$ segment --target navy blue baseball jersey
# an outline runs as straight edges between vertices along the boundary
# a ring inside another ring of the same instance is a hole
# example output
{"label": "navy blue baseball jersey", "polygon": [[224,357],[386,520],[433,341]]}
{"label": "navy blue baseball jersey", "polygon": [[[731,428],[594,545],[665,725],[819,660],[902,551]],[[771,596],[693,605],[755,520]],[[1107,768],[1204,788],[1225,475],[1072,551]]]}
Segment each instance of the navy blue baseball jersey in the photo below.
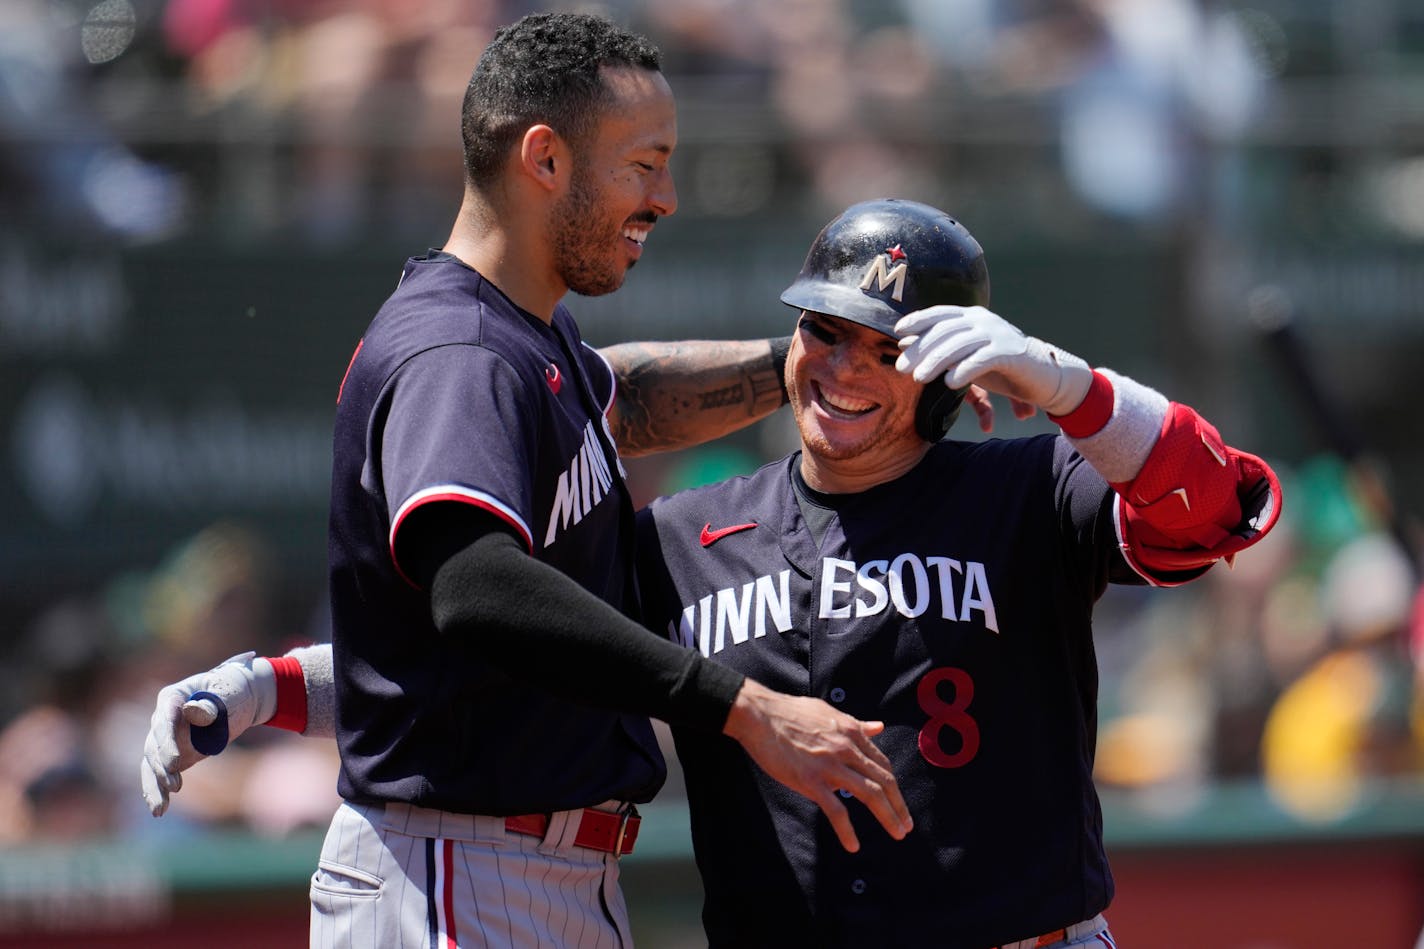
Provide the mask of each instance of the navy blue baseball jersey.
{"label": "navy blue baseball jersey", "polygon": [[494,286],[448,253],[409,260],[399,286],[370,324],[343,379],[336,416],[329,547],[341,795],[355,802],[401,801],[454,812],[505,815],[565,810],[613,800],[648,801],[665,779],[665,765],[648,720],[572,704],[520,683],[479,660],[470,643],[436,632],[426,593],[412,583],[396,557],[402,525],[413,511],[427,505],[473,505],[503,520],[523,539],[532,556],[556,568],[617,609],[634,604],[631,570],[632,508],[604,417],[615,390],[612,369],[582,341],[573,319],[560,304],[550,325],[515,306]]}
{"label": "navy blue baseball jersey", "polygon": [[705,890],[704,925],[713,946],[759,945],[983,947],[1029,937],[1089,918],[1106,907],[1114,891],[1101,837],[1101,814],[1093,782],[1097,680],[1090,613],[1108,581],[1141,582],[1118,553],[1110,487],[1061,437],[938,443],[909,474],[860,494],[812,497],[809,521],[792,491],[799,452],[746,477],[660,499],[640,514],[640,579],[648,625],[778,690],[818,697],[859,718],[887,723],[877,743],[888,754],[916,824],[905,841],[890,839],[862,806],[848,799],[862,849],[846,853],[815,805],[764,775],[730,738],[684,731],[675,736],[686,775],[696,855]]}

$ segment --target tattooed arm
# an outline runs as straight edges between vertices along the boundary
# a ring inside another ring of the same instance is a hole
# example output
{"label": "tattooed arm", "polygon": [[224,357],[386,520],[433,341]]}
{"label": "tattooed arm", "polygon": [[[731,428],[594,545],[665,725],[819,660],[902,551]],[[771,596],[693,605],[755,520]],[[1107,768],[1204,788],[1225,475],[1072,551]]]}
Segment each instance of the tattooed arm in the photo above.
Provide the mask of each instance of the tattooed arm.
{"label": "tattooed arm", "polygon": [[[612,366],[617,377],[617,394],[608,420],[620,454],[628,458],[692,447],[736,431],[768,416],[787,401],[783,378],[790,337],[745,341],[634,342],[599,349]],[[993,430],[994,414],[988,392],[975,384],[966,390],[965,402],[975,413],[979,427],[986,434]],[[1034,406],[1012,400],[1015,416],[1021,419],[1034,415]]]}
{"label": "tattooed arm", "polygon": [[652,342],[625,343],[601,349],[618,377],[618,391],[608,420],[620,453],[628,458],[694,446],[737,430],[765,417],[785,403],[783,376],[788,338],[777,340]]}

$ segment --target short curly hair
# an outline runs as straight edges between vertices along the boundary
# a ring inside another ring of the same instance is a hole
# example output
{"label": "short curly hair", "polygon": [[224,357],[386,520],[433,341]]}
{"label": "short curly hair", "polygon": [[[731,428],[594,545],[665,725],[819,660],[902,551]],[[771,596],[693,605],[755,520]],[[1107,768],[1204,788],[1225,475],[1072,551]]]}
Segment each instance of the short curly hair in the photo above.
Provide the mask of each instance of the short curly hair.
{"label": "short curly hair", "polygon": [[475,185],[487,184],[497,176],[512,145],[532,124],[547,124],[576,146],[585,139],[609,93],[600,76],[601,67],[633,67],[656,72],[661,70],[660,50],[643,36],[624,30],[603,17],[584,14],[531,14],[499,30],[479,60],[467,88],[462,109],[462,130],[466,180]]}

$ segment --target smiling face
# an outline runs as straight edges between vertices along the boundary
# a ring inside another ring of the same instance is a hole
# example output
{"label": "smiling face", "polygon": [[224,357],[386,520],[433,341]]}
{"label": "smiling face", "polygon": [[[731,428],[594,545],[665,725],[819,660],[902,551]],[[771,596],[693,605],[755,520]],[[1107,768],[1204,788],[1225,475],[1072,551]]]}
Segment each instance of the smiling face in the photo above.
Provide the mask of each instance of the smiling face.
{"label": "smiling face", "polygon": [[788,357],[785,381],[803,446],[803,473],[811,487],[833,493],[862,490],[905,473],[923,457],[929,446],[916,431],[913,416],[924,387],[893,367],[899,349],[896,340],[878,331],[847,320],[803,310]]}
{"label": "smiling face", "polygon": [[678,200],[668,163],[676,143],[676,113],[671,89],[660,72],[623,67],[603,69],[602,75],[611,95],[590,137],[574,147],[573,169],[568,190],[553,206],[554,267],[567,288],[586,296],[602,295],[617,289],[642,252],[643,244],[657,219],[675,212]]}

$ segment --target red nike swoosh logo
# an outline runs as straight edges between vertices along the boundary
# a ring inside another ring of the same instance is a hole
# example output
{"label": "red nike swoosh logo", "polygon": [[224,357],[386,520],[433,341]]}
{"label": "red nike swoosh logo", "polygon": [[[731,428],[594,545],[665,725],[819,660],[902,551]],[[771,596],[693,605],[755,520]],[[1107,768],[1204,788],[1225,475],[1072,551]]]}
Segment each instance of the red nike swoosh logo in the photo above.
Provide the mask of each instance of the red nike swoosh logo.
{"label": "red nike swoosh logo", "polygon": [[704,549],[727,535],[754,528],[759,525],[755,522],[750,522],[712,530],[710,523],[706,524],[700,533],[700,541]]}
{"label": "red nike swoosh logo", "polygon": [[546,379],[553,393],[557,395],[561,388],[562,380],[557,364],[551,363],[545,370]]}

